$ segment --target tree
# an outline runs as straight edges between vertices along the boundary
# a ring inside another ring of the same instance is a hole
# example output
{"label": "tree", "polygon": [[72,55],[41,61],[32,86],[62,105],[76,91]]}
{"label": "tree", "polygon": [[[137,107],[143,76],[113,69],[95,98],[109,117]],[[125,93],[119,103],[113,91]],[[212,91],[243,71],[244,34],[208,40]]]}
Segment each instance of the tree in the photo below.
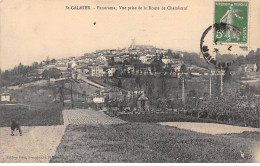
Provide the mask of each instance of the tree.
{"label": "tree", "polygon": [[197,97],[197,93],[195,89],[193,89],[189,91],[188,96],[191,97]]}
{"label": "tree", "polygon": [[162,56],[163,55],[159,55],[159,57],[157,53],[156,56],[152,62],[151,63],[151,69],[153,73],[156,72],[161,72],[163,67]]}
{"label": "tree", "polygon": [[260,71],[260,48],[258,48],[255,54],[256,58],[256,62],[255,60],[257,67],[257,71]]}
{"label": "tree", "polygon": [[122,88],[122,83],[120,78],[119,77],[117,86],[120,88]]}
{"label": "tree", "polygon": [[65,104],[64,101],[64,88],[65,84],[63,81],[62,84],[59,89],[60,99],[62,102],[64,107]]}
{"label": "tree", "polygon": [[225,70],[225,73],[223,77],[224,82],[230,82],[231,80],[231,74],[228,66]]}
{"label": "tree", "polygon": [[145,76],[143,77],[146,93],[148,97],[151,97],[152,96],[153,90],[154,86],[153,88],[153,82],[151,77],[149,76]]}
{"label": "tree", "polygon": [[49,69],[48,75],[49,73],[49,78],[53,78],[57,79],[61,77],[61,70],[60,70],[56,68],[53,68]]}
{"label": "tree", "polygon": [[160,79],[161,83],[160,81],[160,87],[161,95],[165,97],[166,98],[168,93],[167,92],[167,79],[164,74],[165,73],[161,73],[160,75]]}
{"label": "tree", "polygon": [[120,72],[117,68],[116,70],[113,74],[113,76],[114,78],[118,78],[120,76]]}
{"label": "tree", "polygon": [[49,57],[50,56],[47,56],[46,61],[47,66],[50,62]]}
{"label": "tree", "polygon": [[169,48],[167,54],[169,57],[173,57],[173,56],[172,52]]}
{"label": "tree", "polygon": [[53,63],[57,62],[56,61],[54,58],[49,62]]}
{"label": "tree", "polygon": [[169,62],[169,64],[167,64],[166,68],[163,70],[165,71],[163,71],[166,76],[170,76],[170,74],[175,70],[171,68],[173,67],[172,66]]}
{"label": "tree", "polygon": [[138,86],[140,91],[142,90],[142,83],[140,75],[138,75],[137,77],[136,75],[135,81]]}
{"label": "tree", "polygon": [[187,73],[188,72],[187,68],[185,64],[183,64],[180,69],[180,72],[183,73]]}
{"label": "tree", "polygon": [[56,100],[57,96],[59,93],[59,88],[55,87],[54,88],[53,86],[52,91],[54,98],[55,102]]}
{"label": "tree", "polygon": [[204,68],[209,68],[210,66],[210,65],[206,63],[204,59],[201,59],[199,55],[195,53],[190,53],[184,52],[183,55],[183,60],[185,64],[189,64],[197,66]]}
{"label": "tree", "polygon": [[38,62],[33,62],[32,66],[34,69],[38,67],[39,66]]}
{"label": "tree", "polygon": [[86,91],[84,90],[82,94],[82,96],[85,100],[86,102]]}
{"label": "tree", "polygon": [[241,56],[237,57],[236,62],[239,66],[245,63],[245,58],[242,54]]}
{"label": "tree", "polygon": [[48,70],[44,70],[42,74],[42,77],[45,79],[49,79],[49,71]]}

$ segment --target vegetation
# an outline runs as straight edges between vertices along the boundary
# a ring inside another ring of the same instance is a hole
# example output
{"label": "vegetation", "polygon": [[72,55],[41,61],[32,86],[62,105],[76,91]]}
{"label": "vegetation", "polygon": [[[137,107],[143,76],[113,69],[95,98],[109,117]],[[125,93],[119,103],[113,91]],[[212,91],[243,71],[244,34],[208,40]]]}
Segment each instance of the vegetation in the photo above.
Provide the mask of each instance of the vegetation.
{"label": "vegetation", "polygon": [[1,105],[0,108],[0,127],[5,127],[10,126],[12,120],[16,120],[22,126],[46,126],[59,125],[63,125],[63,121],[62,110],[63,109],[62,104],[52,103],[54,104],[38,103],[34,105],[29,106],[23,105]]}
{"label": "vegetation", "polygon": [[43,74],[42,75],[44,79],[48,79],[52,78],[57,79],[61,77],[61,71],[59,69],[55,68],[51,68],[48,70],[44,70]]}
{"label": "vegetation", "polygon": [[[130,91],[143,91],[148,98],[147,104],[149,105],[149,109],[145,113],[147,114],[155,112],[161,113],[175,110],[182,110],[183,115],[200,118],[208,118],[214,120],[215,122],[232,124],[244,126],[260,127],[260,123],[259,98],[254,96],[260,93],[260,88],[252,87],[242,85],[231,79],[231,74],[227,71],[223,78],[224,82],[223,92],[224,94],[221,98],[220,93],[220,76],[212,76],[212,88],[211,99],[209,95],[209,80],[208,76],[198,78],[186,79],[184,81],[186,101],[184,106],[181,100],[182,94],[182,87],[181,80],[177,78],[169,78],[163,74],[158,77],[150,76],[137,76],[130,78],[120,78],[120,88]],[[131,98],[130,101],[124,101],[119,104],[123,107],[130,107],[130,112],[134,113],[133,108],[136,107],[136,98]],[[113,79],[106,79],[106,82],[112,85],[117,85],[117,80],[112,78]],[[123,108],[118,110],[119,112],[125,109]],[[184,65],[182,68],[185,69]],[[114,105],[115,107],[119,105]],[[159,116],[164,116],[160,114]]]}
{"label": "vegetation", "polygon": [[236,62],[232,67],[233,71],[234,70],[238,68],[238,66],[245,64],[256,64],[257,66],[257,71],[260,71],[260,49],[259,47],[256,51],[256,52],[252,50],[249,52],[247,56],[242,56],[242,55],[237,57]]}
{"label": "vegetation", "polygon": [[210,66],[210,65],[206,63],[204,59],[201,59],[197,53],[193,53],[183,52],[183,61],[186,65],[187,64],[198,66],[204,68],[209,68]]}
{"label": "vegetation", "polygon": [[[260,48],[259,48],[255,51],[251,50],[246,56],[240,55],[236,55],[226,54],[221,56],[221,61],[229,60],[233,60],[236,59],[234,64],[231,66],[231,70],[237,70],[240,65],[247,64],[255,64],[256,62],[257,67],[257,71],[260,71]],[[193,53],[183,52],[183,60],[185,64],[190,64],[204,68],[208,68],[211,66],[202,59],[200,59],[198,54],[197,53]]]}
{"label": "vegetation", "polygon": [[230,136],[234,138],[239,138],[237,137],[241,138],[246,139],[251,139],[251,140],[259,142],[260,140],[260,132],[251,132],[245,131],[242,133],[238,133],[226,134],[222,134],[225,135]]}
{"label": "vegetation", "polygon": [[[216,136],[188,131],[166,126],[161,126],[156,124],[146,123],[125,123],[127,124],[98,126],[78,125],[69,125],[66,130],[61,142],[57,149],[55,156],[50,161],[61,163],[68,162],[72,163],[77,162],[83,163],[88,162],[126,162],[159,163],[190,162],[252,162],[252,157],[253,151],[249,148],[252,142],[250,139],[227,137],[229,136]],[[244,159],[241,156],[240,152],[242,149],[246,155]]]}
{"label": "vegetation", "polygon": [[10,70],[1,71],[0,75],[1,77],[0,81],[1,85],[0,85],[1,87],[11,85],[16,85],[24,83],[29,82],[28,77],[27,79],[27,74],[28,72],[33,70],[37,68],[38,67],[38,63],[36,62],[31,65],[33,66],[25,66],[20,63],[19,65]]}
{"label": "vegetation", "polygon": [[38,68],[43,66],[45,64],[55,63],[56,61],[55,59],[49,60],[49,57],[46,57],[48,58],[44,61],[40,63],[36,62],[34,62],[30,65],[24,65],[21,63],[19,63],[19,65],[14,67],[13,69],[6,70],[4,71],[0,70],[0,87],[6,86],[23,84],[28,82],[35,81],[35,79],[30,79],[28,76],[29,72],[30,72]]}
{"label": "vegetation", "polygon": [[[210,123],[219,123],[215,120],[214,120],[207,118],[200,118],[189,116],[183,114],[179,114],[171,112],[167,113],[166,112],[164,113],[156,113],[138,114],[124,114],[117,116],[123,120],[131,122],[149,122],[153,123],[162,122],[193,122]],[[224,123],[223,121],[222,123]]]}

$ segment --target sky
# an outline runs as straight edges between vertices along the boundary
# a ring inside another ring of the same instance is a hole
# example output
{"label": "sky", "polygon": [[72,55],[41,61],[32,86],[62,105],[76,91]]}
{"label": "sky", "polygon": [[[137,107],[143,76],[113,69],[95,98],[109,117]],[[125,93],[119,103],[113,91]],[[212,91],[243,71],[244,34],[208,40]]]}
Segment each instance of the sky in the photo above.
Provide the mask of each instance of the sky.
{"label": "sky", "polygon": [[[186,51],[200,53],[199,44],[201,36],[205,29],[213,24],[214,14],[214,0],[113,0],[17,0],[1,0],[0,5],[0,68],[3,70],[12,68],[20,63],[26,65],[30,65],[35,61],[40,62],[48,57],[58,59],[74,56],[81,56],[85,53],[96,51],[98,49],[112,49],[129,47],[132,38],[135,38],[136,44],[147,45],[153,45],[160,48],[171,49],[181,51]],[[255,50],[260,47],[260,13],[259,15],[260,4],[259,0],[250,1],[249,16],[249,40],[250,48]],[[121,11],[118,6],[125,6],[129,7],[134,6],[152,6],[159,7],[176,6],[187,7],[187,10],[180,11],[168,10],[163,11],[161,10]],[[98,6],[111,7],[109,6],[117,7],[117,11],[99,10],[66,10],[66,6],[81,6],[81,5],[94,7]],[[92,24],[96,21],[96,25]]]}

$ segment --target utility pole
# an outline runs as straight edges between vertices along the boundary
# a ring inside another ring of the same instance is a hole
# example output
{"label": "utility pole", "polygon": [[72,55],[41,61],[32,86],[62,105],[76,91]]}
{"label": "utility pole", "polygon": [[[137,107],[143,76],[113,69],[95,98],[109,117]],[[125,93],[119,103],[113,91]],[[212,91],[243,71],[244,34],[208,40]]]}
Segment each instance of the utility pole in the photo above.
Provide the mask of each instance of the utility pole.
{"label": "utility pole", "polygon": [[61,93],[62,100],[63,104],[63,108],[65,106],[64,99],[64,90],[65,84],[66,83],[62,82]]}
{"label": "utility pole", "polygon": [[223,82],[222,71],[222,67],[221,65],[220,72],[220,95],[223,96]]}
{"label": "utility pole", "polygon": [[72,78],[73,77],[69,78],[70,82],[70,96],[71,108],[74,108],[73,98],[72,89]]}
{"label": "utility pole", "polygon": [[210,71],[210,75],[209,86],[209,96],[211,100],[212,92],[212,80],[211,73]]}
{"label": "utility pole", "polygon": [[72,85],[72,80],[70,80],[71,86],[71,104],[72,110],[74,107],[73,98]]}
{"label": "utility pole", "polygon": [[258,95],[257,99],[258,97],[258,104],[256,104],[256,108],[258,113],[258,128],[260,128],[260,103],[259,105],[260,101],[260,97]]}
{"label": "utility pole", "polygon": [[[258,114],[258,126],[260,129],[260,108],[258,107],[257,106]],[[259,100],[259,99],[258,98],[258,100]]]}
{"label": "utility pole", "polygon": [[184,79],[184,75],[182,72],[182,102],[184,107],[185,103],[185,87],[184,82],[185,80]]}

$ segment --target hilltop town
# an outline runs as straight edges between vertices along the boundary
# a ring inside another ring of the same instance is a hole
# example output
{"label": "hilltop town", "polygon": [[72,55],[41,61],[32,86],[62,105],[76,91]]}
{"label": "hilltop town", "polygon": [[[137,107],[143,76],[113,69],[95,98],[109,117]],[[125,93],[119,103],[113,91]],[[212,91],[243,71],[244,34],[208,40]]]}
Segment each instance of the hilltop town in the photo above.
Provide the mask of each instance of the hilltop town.
{"label": "hilltop town", "polygon": [[[133,39],[129,48],[118,49],[98,50],[92,53],[86,53],[82,56],[59,59],[47,59],[39,64],[35,62],[32,66],[26,66],[20,65],[9,71],[8,70],[1,73],[2,80],[2,100],[5,100],[3,96],[10,95],[10,101],[30,104],[34,100],[50,102],[62,102],[65,107],[73,108],[94,106],[96,110],[106,108],[110,114],[114,116],[126,111],[135,112],[147,112],[171,110],[181,111],[179,109],[190,110],[190,114],[195,114],[198,118],[201,111],[203,101],[215,99],[229,94],[228,90],[232,87],[234,91],[244,90],[240,92],[243,97],[249,89],[256,97],[259,90],[259,68],[255,62],[255,58],[259,58],[259,48],[256,53],[251,51],[247,57],[237,56],[238,62],[233,68],[221,72],[205,62],[203,58],[197,54],[158,48],[147,45],[136,45]],[[49,86],[48,94],[43,92],[42,86]],[[44,99],[37,96],[49,96]],[[38,87],[33,91],[31,87]],[[28,92],[20,89],[29,89]],[[208,111],[204,116],[208,117]],[[18,94],[17,90],[22,90]]]}

